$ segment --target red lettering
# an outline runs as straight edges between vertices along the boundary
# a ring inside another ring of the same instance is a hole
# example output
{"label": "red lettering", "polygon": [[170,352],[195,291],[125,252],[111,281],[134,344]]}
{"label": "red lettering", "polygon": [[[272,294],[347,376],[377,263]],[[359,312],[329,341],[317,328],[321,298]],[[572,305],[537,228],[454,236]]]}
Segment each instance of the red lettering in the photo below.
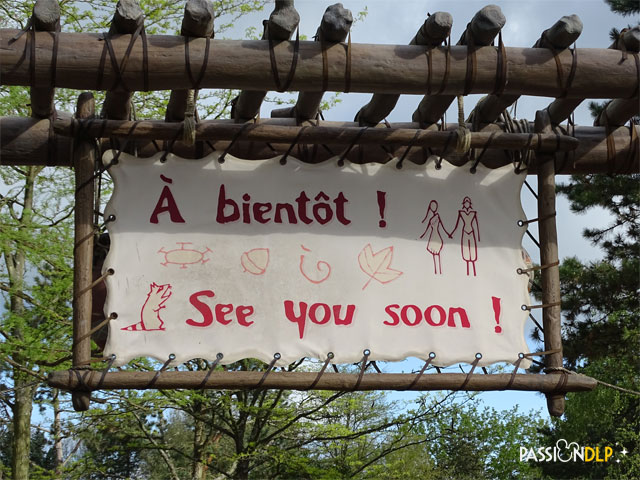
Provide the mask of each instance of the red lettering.
{"label": "red lettering", "polygon": [[285,314],[288,320],[292,322],[298,323],[298,326],[300,339],[302,339],[304,334],[306,311],[307,313],[307,304],[304,302],[299,302],[300,308],[300,314],[296,316],[293,309],[293,301],[285,300],[284,305]]}
{"label": "red lettering", "polygon": [[304,191],[294,200],[298,205],[298,216],[303,223],[308,224],[312,223],[312,219],[307,216],[307,205],[310,200],[307,196]]}
{"label": "red lettering", "polygon": [[247,321],[247,318],[254,313],[254,306],[238,306],[236,310],[236,314],[238,322],[241,326],[247,327],[253,324],[253,321]]}
{"label": "red lettering", "polygon": [[318,223],[322,225],[326,224],[331,220],[333,216],[333,212],[330,205],[326,202],[330,198],[322,191],[315,197],[315,201],[319,202],[321,199],[324,202],[315,204],[312,209],[314,217]]}
{"label": "red lettering", "polygon": [[447,325],[450,327],[456,327],[454,314],[457,314],[459,318],[462,328],[470,328],[470,323],[465,309],[460,307],[456,308],[450,307],[449,310],[448,321]]}
{"label": "red lettering", "polygon": [[[401,313],[402,322],[409,326],[416,326],[421,322],[422,318],[422,312],[417,306],[413,305],[407,305],[402,308]],[[407,313],[409,309],[413,310],[415,318],[413,322],[410,322]]]}
{"label": "red lettering", "polygon": [[[230,222],[234,222],[240,219],[240,215],[239,208],[236,202],[230,199],[226,199],[226,193],[224,184],[220,185],[218,200],[216,222],[223,224]],[[226,207],[230,207],[232,211],[229,215],[225,214]]]}
{"label": "red lettering", "polygon": [[391,304],[393,305],[389,305],[385,308],[385,312],[392,318],[391,322],[387,320],[383,322],[385,325],[394,326],[398,325],[400,321],[400,318],[396,312],[391,309],[397,309],[401,307],[397,304]]}
{"label": "red lettering", "polygon": [[171,222],[176,223],[185,223],[185,221],[181,215],[171,191],[169,187],[165,185],[162,191],[159,199],[150,217],[150,223],[159,224],[158,215],[162,213],[169,212]]}
{"label": "red lettering", "polygon": [[282,218],[281,213],[283,209],[287,214],[288,219],[288,223],[293,224],[297,224],[297,220],[293,206],[287,203],[276,203],[276,210],[275,217],[274,219],[275,223],[282,223]]}
{"label": "red lettering", "polygon": [[248,224],[251,222],[250,209],[250,203],[248,203],[251,199],[250,195],[246,193],[245,193],[242,198],[243,198],[244,202],[242,206],[243,214],[243,223]]}
{"label": "red lettering", "polygon": [[[428,307],[425,311],[425,319],[428,324],[432,326],[442,326],[445,322],[447,317],[444,308],[438,305],[433,305]],[[432,312],[435,308],[440,316],[440,321],[436,323],[433,319]]]}
{"label": "red lettering", "polygon": [[338,196],[333,200],[336,206],[336,216],[339,222],[343,224],[343,225],[347,225],[351,223],[351,221],[345,217],[345,205],[348,201],[341,191]]}
{"label": "red lettering", "polygon": [[349,325],[352,323],[355,310],[355,305],[349,304],[346,308],[346,315],[344,319],[340,319],[341,313],[341,309],[342,309],[341,305],[333,305],[333,312],[336,325]]}
{"label": "red lettering", "polygon": [[[318,324],[324,324],[328,322],[331,318],[331,311],[330,307],[326,304],[322,303],[314,303],[309,309],[309,317],[312,322]],[[317,316],[317,312],[321,307],[324,311],[323,317],[319,320]]]}
{"label": "red lettering", "polygon": [[217,304],[214,309],[215,311],[216,320],[220,323],[224,325],[230,324],[232,320],[226,318],[226,315],[233,312],[233,304]]}
{"label": "red lettering", "polygon": [[[271,211],[272,207],[272,203],[264,203],[256,202],[253,207],[253,214],[256,220],[260,223],[264,224],[268,223],[271,219],[263,217],[265,214]],[[281,222],[276,222],[279,223]]]}
{"label": "red lettering", "polygon": [[190,303],[200,312],[203,317],[203,322],[198,322],[192,319],[187,319],[186,322],[188,325],[196,327],[206,327],[212,324],[213,320],[213,316],[210,307],[206,304],[200,301],[198,297],[203,296],[210,297],[210,298],[215,296],[214,292],[210,290],[202,290],[204,291],[197,292],[191,295],[189,299]]}

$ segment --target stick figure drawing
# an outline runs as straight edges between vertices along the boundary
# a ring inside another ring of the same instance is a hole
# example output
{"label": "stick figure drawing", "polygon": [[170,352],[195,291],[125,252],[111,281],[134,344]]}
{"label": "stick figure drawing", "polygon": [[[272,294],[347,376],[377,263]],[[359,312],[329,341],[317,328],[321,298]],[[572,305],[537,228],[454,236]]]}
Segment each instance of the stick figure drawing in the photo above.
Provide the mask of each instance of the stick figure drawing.
{"label": "stick figure drawing", "polygon": [[422,222],[423,224],[426,221],[427,226],[420,238],[426,237],[427,241],[426,250],[432,255],[434,264],[434,274],[442,274],[442,270],[440,257],[440,253],[443,247],[443,241],[440,229],[442,229],[450,238],[451,236],[447,230],[446,230],[438,212],[438,203],[436,200],[432,200],[429,204],[427,212]]}
{"label": "stick figure drawing", "polygon": [[453,236],[462,221],[461,250],[462,258],[465,260],[467,268],[467,276],[470,276],[470,265],[472,268],[473,276],[476,276],[476,268],[475,263],[477,259],[477,244],[480,240],[480,236],[476,211],[472,209],[472,203],[470,197],[466,196],[462,202],[462,209],[459,210],[456,225],[449,235],[449,238],[453,238]]}

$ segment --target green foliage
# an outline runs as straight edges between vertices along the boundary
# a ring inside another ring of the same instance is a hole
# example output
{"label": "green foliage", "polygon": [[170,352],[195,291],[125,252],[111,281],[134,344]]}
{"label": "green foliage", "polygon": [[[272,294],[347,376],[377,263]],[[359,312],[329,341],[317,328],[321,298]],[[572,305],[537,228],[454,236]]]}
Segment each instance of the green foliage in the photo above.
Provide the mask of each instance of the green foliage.
{"label": "green foliage", "polygon": [[610,6],[611,10],[624,16],[640,13],[640,3],[636,0],[605,0],[608,5]]}

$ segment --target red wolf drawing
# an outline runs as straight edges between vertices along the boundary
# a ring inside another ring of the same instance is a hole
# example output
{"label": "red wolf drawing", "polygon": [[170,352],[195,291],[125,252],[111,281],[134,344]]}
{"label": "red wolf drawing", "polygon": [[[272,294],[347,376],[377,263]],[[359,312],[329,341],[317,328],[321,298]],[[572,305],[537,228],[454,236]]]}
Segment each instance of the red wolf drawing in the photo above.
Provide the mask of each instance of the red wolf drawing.
{"label": "red wolf drawing", "polygon": [[149,292],[146,300],[141,310],[140,316],[141,321],[120,329],[127,331],[165,331],[164,322],[160,315],[161,310],[166,308],[164,304],[172,294],[171,288],[171,284],[159,285],[155,283],[151,283]]}

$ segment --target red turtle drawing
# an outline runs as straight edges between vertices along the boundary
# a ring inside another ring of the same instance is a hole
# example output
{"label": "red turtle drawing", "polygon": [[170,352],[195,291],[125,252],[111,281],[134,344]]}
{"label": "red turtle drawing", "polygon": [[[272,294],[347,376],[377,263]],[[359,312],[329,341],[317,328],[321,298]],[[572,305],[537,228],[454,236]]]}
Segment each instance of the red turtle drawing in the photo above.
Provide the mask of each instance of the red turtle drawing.
{"label": "red turtle drawing", "polygon": [[208,247],[203,251],[196,250],[192,248],[185,248],[185,245],[192,245],[192,242],[175,242],[181,247],[176,249],[165,251],[164,246],[156,253],[164,254],[165,260],[160,264],[166,267],[170,264],[180,265],[180,269],[186,269],[188,265],[203,264],[209,261],[209,259],[205,258],[207,253],[212,252]]}

